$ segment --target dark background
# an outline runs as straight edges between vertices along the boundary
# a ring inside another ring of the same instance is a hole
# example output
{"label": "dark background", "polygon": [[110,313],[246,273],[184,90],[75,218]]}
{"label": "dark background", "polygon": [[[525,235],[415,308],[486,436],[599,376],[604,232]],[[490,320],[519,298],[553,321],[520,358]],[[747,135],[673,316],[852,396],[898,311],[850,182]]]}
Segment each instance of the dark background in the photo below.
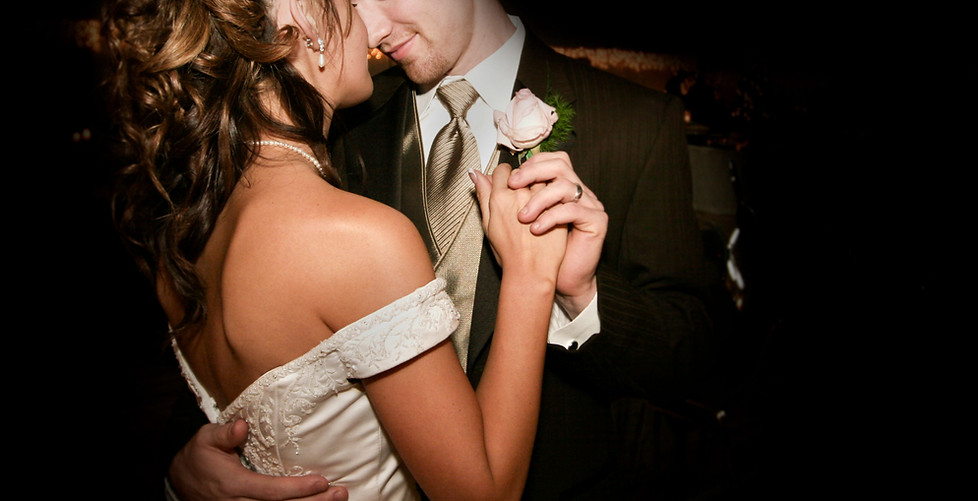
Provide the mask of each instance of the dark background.
{"label": "dark background", "polygon": [[[967,329],[955,321],[964,296],[950,293],[971,284],[966,248],[966,173],[976,163],[965,154],[973,141],[974,65],[963,58],[961,16],[951,12],[902,14],[829,4],[756,7],[674,6],[613,2],[577,5],[545,0],[512,3],[527,25],[552,45],[619,48],[685,57],[695,61],[701,76],[733,74],[751,92],[752,120],[729,120],[729,103],[683,96],[718,138],[735,138],[744,155],[742,203],[750,209],[743,221],[753,293],[751,307],[737,320],[742,343],[731,346],[724,368],[737,391],[724,448],[734,460],[718,476],[726,488],[709,494],[692,484],[688,499],[797,498],[829,493],[863,495],[939,488],[947,470],[934,448],[961,434],[946,403],[956,401],[957,341]],[[65,495],[100,493],[102,499],[157,499],[161,482],[154,465],[173,390],[184,383],[173,372],[173,357],[163,349],[164,326],[150,289],[120,247],[108,216],[109,180],[115,167],[107,150],[109,116],[97,93],[98,66],[79,34],[84,21],[96,18],[98,1],[66,2],[56,8],[57,48],[43,53],[39,80],[57,89],[41,92],[41,111],[23,126],[39,144],[25,143],[44,160],[40,169],[14,169],[30,178],[20,201],[16,246],[24,308],[41,328],[22,332],[36,349],[21,355],[40,360],[37,381],[27,388],[28,407],[41,415],[40,425],[23,433],[32,470],[53,481],[30,485]]]}

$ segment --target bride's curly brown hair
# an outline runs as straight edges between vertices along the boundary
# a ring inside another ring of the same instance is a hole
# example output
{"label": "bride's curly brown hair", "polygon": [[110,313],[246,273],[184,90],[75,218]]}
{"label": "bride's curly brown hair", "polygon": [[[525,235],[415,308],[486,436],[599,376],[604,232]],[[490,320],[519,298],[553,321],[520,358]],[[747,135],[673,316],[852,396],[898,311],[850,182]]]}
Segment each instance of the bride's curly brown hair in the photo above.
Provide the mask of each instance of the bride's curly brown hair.
{"label": "bride's curly brown hair", "polygon": [[[183,319],[172,327],[175,335],[206,318],[204,287],[194,267],[228,198],[256,153],[252,143],[266,133],[309,145],[318,159],[326,157],[326,128],[334,107],[285,60],[300,36],[298,28],[287,26],[278,30],[269,9],[274,0],[108,0],[103,7],[102,17],[107,59],[106,97],[117,126],[122,164],[112,202],[113,220],[143,273],[156,283],[162,278],[172,287],[182,302]],[[324,34],[349,34],[352,16],[342,21],[332,0],[303,0],[320,3],[324,11]],[[261,103],[268,95],[277,95],[290,124],[274,119]],[[327,181],[338,186],[340,181],[332,169],[327,169]],[[342,36],[334,36],[325,44],[342,43]]]}

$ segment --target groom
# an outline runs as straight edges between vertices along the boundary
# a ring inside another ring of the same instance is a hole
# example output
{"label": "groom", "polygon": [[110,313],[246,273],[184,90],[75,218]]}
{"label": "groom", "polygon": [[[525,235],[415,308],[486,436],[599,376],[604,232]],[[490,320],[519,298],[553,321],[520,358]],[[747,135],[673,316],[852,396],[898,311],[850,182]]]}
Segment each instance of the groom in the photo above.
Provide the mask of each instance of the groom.
{"label": "groom", "polygon": [[[558,94],[575,112],[572,137],[560,146],[564,153],[540,154],[525,162],[509,182],[514,188],[545,181],[549,186],[530,202],[523,222],[537,221],[543,228],[569,222],[573,227],[558,286],[559,295],[552,319],[539,425],[524,499],[624,499],[648,493],[651,459],[642,446],[651,432],[650,406],[667,408],[684,400],[702,372],[711,335],[700,238],[691,203],[691,183],[680,100],[642,88],[559,55],[528,33],[518,18],[508,16],[497,0],[360,0],[356,8],[367,27],[371,42],[399,64],[376,78],[373,99],[336,117],[334,135],[341,136],[331,153],[351,189],[394,206],[414,220],[432,252],[437,273],[456,273],[440,260],[427,223],[422,172],[435,134],[449,119],[436,93],[440,84],[463,76],[480,95],[466,117],[478,141],[481,165],[487,170],[499,162],[518,163],[505,148],[497,148],[491,110],[504,110],[515,90],[526,87],[542,99],[548,92]],[[279,499],[314,495],[321,479],[259,477],[214,452],[232,448],[240,435],[209,425],[171,462],[170,480],[184,501],[234,494],[258,499],[276,492]],[[455,342],[473,385],[478,385],[494,321],[499,269],[480,235],[470,254],[472,276],[458,281],[469,290],[453,300],[472,309],[467,335]]]}

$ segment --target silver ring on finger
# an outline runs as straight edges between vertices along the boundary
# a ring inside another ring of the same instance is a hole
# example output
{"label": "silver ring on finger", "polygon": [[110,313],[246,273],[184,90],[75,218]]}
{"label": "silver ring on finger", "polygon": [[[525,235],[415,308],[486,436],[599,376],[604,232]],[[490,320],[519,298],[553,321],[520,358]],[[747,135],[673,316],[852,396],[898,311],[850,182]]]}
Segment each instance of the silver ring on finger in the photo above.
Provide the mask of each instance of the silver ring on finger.
{"label": "silver ring on finger", "polygon": [[572,200],[572,202],[578,202],[581,198],[583,194],[583,189],[581,184],[579,183],[575,183],[576,189],[575,195],[574,196]]}

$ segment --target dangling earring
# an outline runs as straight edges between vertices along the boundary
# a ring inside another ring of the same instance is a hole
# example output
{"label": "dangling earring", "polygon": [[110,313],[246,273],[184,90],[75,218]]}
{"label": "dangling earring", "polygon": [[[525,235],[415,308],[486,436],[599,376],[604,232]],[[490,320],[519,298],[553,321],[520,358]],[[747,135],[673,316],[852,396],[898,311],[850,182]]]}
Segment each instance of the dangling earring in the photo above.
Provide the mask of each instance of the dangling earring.
{"label": "dangling earring", "polygon": [[[322,39],[317,37],[318,46],[319,54],[318,65],[320,69],[325,69],[325,44]],[[306,47],[312,50],[314,50],[312,39],[308,37],[305,38]]]}
{"label": "dangling earring", "polygon": [[319,48],[319,52],[320,52],[319,56],[318,65],[320,69],[325,69],[325,44],[323,40],[317,37]]}

